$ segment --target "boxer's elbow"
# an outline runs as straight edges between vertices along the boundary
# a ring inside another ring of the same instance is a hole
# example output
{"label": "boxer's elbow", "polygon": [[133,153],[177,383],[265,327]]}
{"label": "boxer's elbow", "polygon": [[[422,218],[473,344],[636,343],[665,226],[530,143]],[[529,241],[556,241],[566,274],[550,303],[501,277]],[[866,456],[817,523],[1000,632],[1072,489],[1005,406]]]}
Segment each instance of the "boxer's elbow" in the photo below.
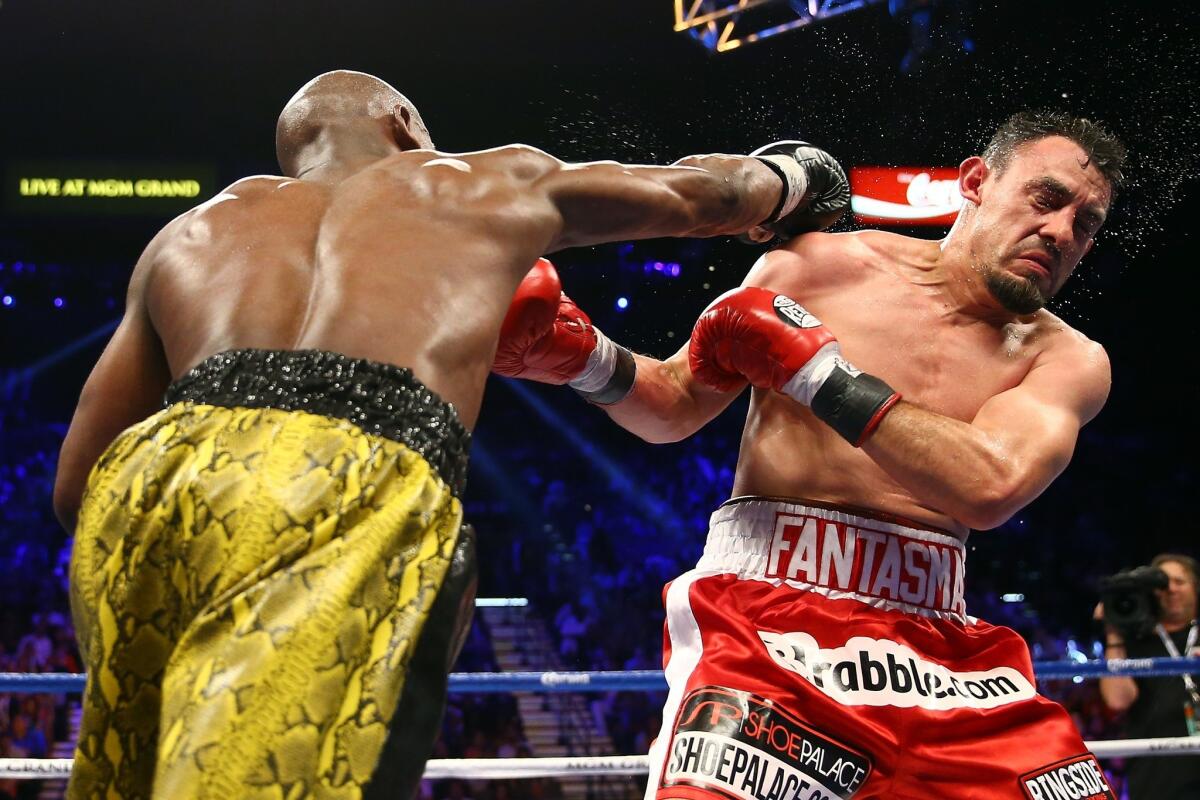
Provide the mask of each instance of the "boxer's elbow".
{"label": "boxer's elbow", "polygon": [[693,425],[681,424],[681,420],[655,420],[655,424],[647,427],[640,431],[631,431],[644,441],[651,444],[669,444],[681,441],[697,431],[701,425]]}
{"label": "boxer's elbow", "polygon": [[638,384],[626,401],[604,408],[613,421],[630,433],[650,444],[666,444],[678,442],[692,435],[708,421],[709,417],[699,414],[694,406],[645,389],[644,384]]}
{"label": "boxer's elbow", "polygon": [[55,482],[53,493],[52,503],[54,514],[65,531],[69,534],[73,533],[75,528],[81,503],[81,493],[60,473]]}
{"label": "boxer's elbow", "polygon": [[96,459],[88,445],[90,438],[84,433],[87,429],[78,425],[73,421],[59,453],[52,496],[52,505],[55,516],[68,534],[74,533],[91,469]]}
{"label": "boxer's elbow", "polygon": [[964,504],[963,508],[953,514],[957,520],[972,529],[977,530],[989,530],[999,527],[1005,523],[1019,510],[1000,500],[988,498],[971,498]]}
{"label": "boxer's elbow", "polygon": [[987,530],[1000,527],[1031,501],[1024,477],[1020,469],[1002,460],[982,469],[963,486],[965,490],[955,517],[964,524],[976,530]]}
{"label": "boxer's elbow", "polygon": [[682,441],[701,427],[662,411],[653,411],[643,408],[636,410],[629,408],[622,408],[618,404],[604,409],[619,426],[648,444],[667,444]]}

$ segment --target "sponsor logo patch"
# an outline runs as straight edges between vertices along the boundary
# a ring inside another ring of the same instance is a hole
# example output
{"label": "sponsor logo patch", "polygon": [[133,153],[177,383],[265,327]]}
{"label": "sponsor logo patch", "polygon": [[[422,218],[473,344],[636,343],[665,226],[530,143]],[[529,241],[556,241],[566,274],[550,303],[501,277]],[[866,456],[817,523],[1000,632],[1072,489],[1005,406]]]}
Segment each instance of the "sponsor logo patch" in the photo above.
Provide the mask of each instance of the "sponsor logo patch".
{"label": "sponsor logo patch", "polygon": [[1021,776],[1018,781],[1027,800],[1117,800],[1095,756],[1089,753],[1052,764]]}
{"label": "sponsor logo patch", "polygon": [[873,767],[869,758],[811,729],[777,704],[742,691],[713,686],[696,689],[685,698],[677,717],[660,789],[676,786],[696,786],[740,800],[850,800],[866,781]]}
{"label": "sponsor logo patch", "polygon": [[920,608],[961,614],[966,611],[963,596],[964,567],[960,550],[949,544],[922,540],[805,515],[777,513],[765,576],[779,578],[898,602]]}
{"label": "sponsor logo patch", "polygon": [[962,708],[989,708],[1034,698],[1035,688],[1020,672],[1010,667],[997,667],[989,670],[956,672],[941,664],[926,660],[909,647],[891,640],[852,636],[844,646],[825,649],[810,634],[803,632],[776,633],[759,630],[758,634],[772,660],[782,668],[799,675],[832,699],[845,705],[920,707],[932,710],[948,710]]}
{"label": "sponsor logo patch", "polygon": [[775,295],[773,302],[773,306],[779,318],[790,325],[804,329],[818,327],[821,323],[817,318],[793,300],[783,295]]}

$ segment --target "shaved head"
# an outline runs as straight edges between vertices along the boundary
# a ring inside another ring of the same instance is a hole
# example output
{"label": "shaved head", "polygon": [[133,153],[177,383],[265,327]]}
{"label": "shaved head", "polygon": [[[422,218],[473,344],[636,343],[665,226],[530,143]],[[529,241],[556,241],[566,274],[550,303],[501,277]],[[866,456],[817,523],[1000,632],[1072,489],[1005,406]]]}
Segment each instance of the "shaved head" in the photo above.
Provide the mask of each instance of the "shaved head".
{"label": "shaved head", "polygon": [[319,75],[301,87],[285,106],[277,121],[276,140],[277,157],[284,173],[294,177],[305,168],[305,155],[324,133],[350,129],[367,130],[378,128],[381,145],[385,139],[395,144],[395,140],[387,137],[389,121],[406,128],[414,146],[425,148],[433,147],[428,131],[414,105],[391,85],[376,77],[365,73],[347,70],[336,70]]}

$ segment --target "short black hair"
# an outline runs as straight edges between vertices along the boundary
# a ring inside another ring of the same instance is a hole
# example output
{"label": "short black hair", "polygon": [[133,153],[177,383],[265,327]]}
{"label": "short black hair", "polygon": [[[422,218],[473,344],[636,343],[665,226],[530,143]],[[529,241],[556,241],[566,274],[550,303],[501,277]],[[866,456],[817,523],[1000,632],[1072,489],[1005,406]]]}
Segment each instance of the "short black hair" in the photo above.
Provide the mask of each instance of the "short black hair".
{"label": "short black hair", "polygon": [[1025,110],[1012,115],[999,127],[984,150],[983,158],[992,169],[1001,172],[1007,167],[1016,149],[1025,144],[1052,136],[1062,136],[1078,144],[1088,155],[1090,161],[1108,181],[1114,193],[1124,180],[1123,168],[1127,153],[1125,145],[1115,136],[1098,123],[1087,118],[1073,116],[1064,112],[1051,110]]}

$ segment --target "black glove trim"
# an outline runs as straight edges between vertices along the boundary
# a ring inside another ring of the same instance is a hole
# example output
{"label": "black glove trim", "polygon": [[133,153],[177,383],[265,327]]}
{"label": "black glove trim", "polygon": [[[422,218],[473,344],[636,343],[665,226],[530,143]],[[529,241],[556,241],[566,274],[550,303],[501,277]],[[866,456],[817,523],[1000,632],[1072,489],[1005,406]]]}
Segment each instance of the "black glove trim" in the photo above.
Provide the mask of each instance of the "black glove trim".
{"label": "black glove trim", "polygon": [[783,167],[773,159],[755,155],[756,160],[768,167],[778,176],[782,184],[780,198],[769,215],[759,225],[777,222],[782,215],[783,211],[793,191],[793,185]]}
{"label": "black glove trim", "polygon": [[590,403],[601,405],[612,405],[625,399],[632,390],[636,379],[636,362],[632,353],[626,347],[614,344],[617,350],[617,359],[614,371],[605,386],[594,392],[587,392],[576,390],[578,394]]}
{"label": "black glove trim", "polygon": [[865,373],[854,375],[838,367],[832,371],[813,398],[811,408],[814,414],[855,447],[859,447],[881,422],[883,417],[901,398],[900,394],[879,378]]}

